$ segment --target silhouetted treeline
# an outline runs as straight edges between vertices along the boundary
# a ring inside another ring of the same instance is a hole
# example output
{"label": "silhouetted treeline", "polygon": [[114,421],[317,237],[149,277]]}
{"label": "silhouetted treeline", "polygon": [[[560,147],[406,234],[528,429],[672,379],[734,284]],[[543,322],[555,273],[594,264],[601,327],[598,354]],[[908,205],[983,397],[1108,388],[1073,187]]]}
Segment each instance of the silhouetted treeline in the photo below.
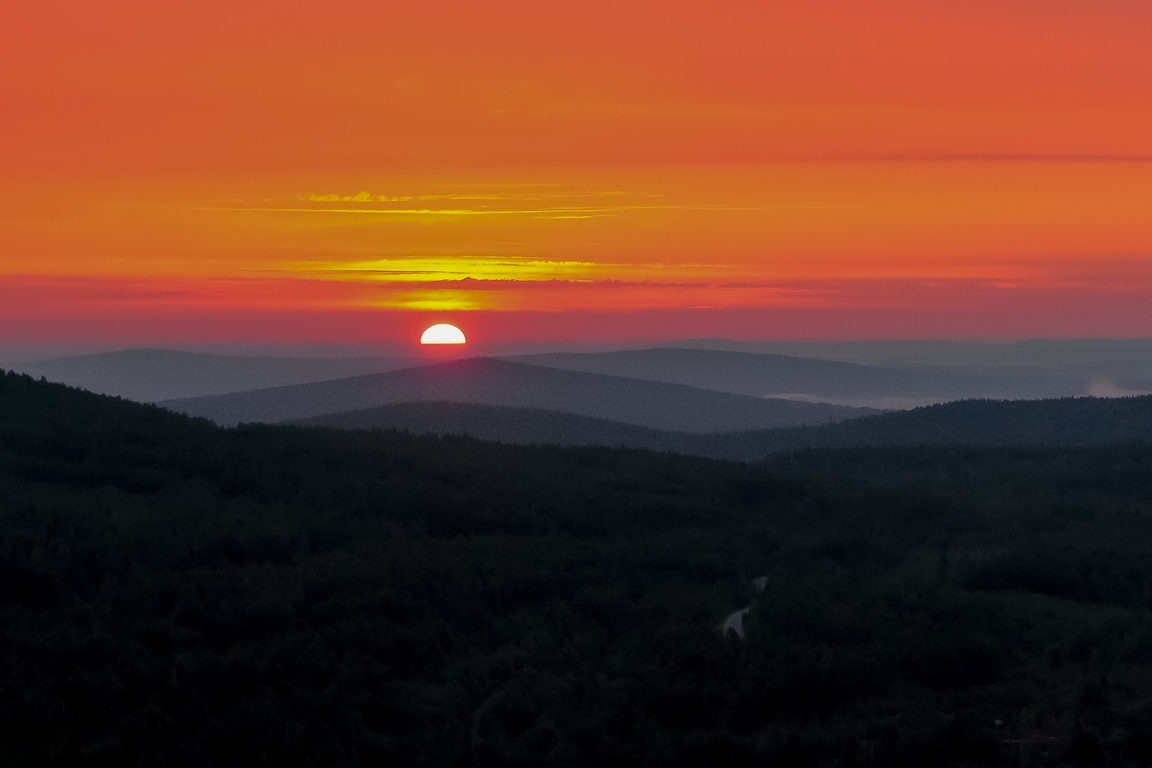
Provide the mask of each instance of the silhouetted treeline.
{"label": "silhouetted treeline", "polygon": [[[803,452],[752,465],[605,448],[531,448],[397,433],[261,426],[228,430],[152,408],[6,374],[0,377],[0,747],[5,765],[885,765],[1142,764],[1152,759],[1148,688],[1152,665],[1152,448],[1138,443],[1095,449],[898,449]],[[720,634],[723,617],[748,604],[745,640]]]}
{"label": "silhouetted treeline", "polygon": [[691,454],[692,441],[711,437],[648,428],[626,423],[553,410],[438,401],[419,401],[392,404],[319,416],[294,422],[301,425],[337,427],[343,429],[372,429],[405,431],[416,434],[467,435],[482,440],[524,445],[537,445],[626,447]]}

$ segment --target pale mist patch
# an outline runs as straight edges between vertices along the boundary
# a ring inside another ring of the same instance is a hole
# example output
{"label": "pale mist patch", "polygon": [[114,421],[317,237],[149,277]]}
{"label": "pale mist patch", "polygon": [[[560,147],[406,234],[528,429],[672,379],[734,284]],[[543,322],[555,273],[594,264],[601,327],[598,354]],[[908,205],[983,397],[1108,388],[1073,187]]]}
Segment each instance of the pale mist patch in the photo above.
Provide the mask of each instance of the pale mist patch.
{"label": "pale mist patch", "polygon": [[1152,392],[1144,390],[1128,389],[1119,387],[1110,380],[1105,378],[1094,378],[1089,382],[1088,391],[1088,395],[1093,397],[1108,398],[1138,396],[1152,394]]}
{"label": "pale mist patch", "polygon": [[946,402],[953,398],[878,397],[838,398],[811,395],[804,393],[781,393],[761,396],[770,399],[779,399],[810,403],[818,403],[885,410],[908,410],[920,407]]}

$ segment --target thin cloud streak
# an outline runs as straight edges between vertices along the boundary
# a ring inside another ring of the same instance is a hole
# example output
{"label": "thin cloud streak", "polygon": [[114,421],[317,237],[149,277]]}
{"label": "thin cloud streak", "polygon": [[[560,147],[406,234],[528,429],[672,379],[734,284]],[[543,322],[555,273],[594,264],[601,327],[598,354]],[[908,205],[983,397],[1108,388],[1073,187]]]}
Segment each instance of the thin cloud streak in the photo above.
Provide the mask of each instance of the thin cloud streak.
{"label": "thin cloud streak", "polygon": [[523,216],[568,218],[612,214],[630,211],[661,211],[746,212],[793,208],[823,208],[829,206],[818,204],[785,205],[768,207],[760,206],[678,205],[628,205],[608,207],[563,207],[532,209],[460,209],[350,208],[252,207],[237,207],[187,206],[188,210],[276,213],[333,214],[362,214],[392,216]]}

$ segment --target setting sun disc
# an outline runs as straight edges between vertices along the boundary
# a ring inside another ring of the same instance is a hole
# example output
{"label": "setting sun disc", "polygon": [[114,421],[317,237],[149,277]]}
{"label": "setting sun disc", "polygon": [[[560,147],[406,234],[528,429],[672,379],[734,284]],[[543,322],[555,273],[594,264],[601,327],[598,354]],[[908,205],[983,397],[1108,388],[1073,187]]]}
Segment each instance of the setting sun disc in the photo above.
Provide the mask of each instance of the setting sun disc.
{"label": "setting sun disc", "polygon": [[467,341],[462,331],[456,327],[450,324],[436,324],[425,330],[421,336],[420,343],[425,345],[442,344],[463,344]]}

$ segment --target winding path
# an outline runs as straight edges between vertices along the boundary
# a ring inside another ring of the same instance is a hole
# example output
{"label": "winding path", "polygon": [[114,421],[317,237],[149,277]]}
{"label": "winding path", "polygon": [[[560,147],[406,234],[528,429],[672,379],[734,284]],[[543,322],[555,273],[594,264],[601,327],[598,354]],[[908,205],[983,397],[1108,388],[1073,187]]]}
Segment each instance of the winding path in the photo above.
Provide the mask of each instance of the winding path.
{"label": "winding path", "polygon": [[741,639],[745,639],[745,633],[743,625],[744,616],[751,610],[751,605],[732,613],[724,621],[722,627],[722,632],[725,636],[731,630]]}
{"label": "winding path", "polygon": [[[739,639],[745,639],[744,618],[750,611],[755,603],[732,613],[726,617],[721,626],[721,632],[725,637],[730,630],[735,633]],[[761,576],[752,580],[752,586],[757,593],[762,592],[767,585],[768,580],[768,576]]]}

